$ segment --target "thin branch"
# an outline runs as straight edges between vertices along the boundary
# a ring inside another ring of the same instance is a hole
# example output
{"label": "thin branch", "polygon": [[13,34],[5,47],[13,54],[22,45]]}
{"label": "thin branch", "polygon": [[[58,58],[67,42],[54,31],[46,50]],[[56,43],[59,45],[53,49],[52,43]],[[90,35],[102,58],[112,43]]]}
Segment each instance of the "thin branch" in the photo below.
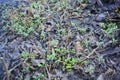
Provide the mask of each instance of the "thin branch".
{"label": "thin branch", "polygon": [[0,59],[2,62],[7,76],[7,80],[10,80],[10,70],[9,72],[8,67],[6,63],[5,62],[4,58],[2,57],[0,57]]}
{"label": "thin branch", "polygon": [[88,54],[87,58],[91,58],[89,57],[94,54],[96,51],[96,50],[100,48],[100,46],[96,47],[98,48],[93,49],[91,53]]}
{"label": "thin branch", "polygon": [[45,66],[48,76],[48,80],[51,80],[51,77],[49,72],[47,66]]}
{"label": "thin branch", "polygon": [[44,58],[45,57],[45,53],[42,53],[34,43],[33,46],[38,53]]}
{"label": "thin branch", "polygon": [[21,62],[15,66],[8,71],[11,72],[20,65],[21,65]]}
{"label": "thin branch", "polygon": [[48,54],[50,54],[50,33],[48,33]]}

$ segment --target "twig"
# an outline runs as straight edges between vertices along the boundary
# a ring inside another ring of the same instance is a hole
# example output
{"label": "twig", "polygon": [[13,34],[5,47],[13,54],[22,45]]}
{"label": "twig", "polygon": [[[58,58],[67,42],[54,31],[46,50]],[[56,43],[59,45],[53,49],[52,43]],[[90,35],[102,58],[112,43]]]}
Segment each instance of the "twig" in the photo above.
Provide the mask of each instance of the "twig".
{"label": "twig", "polygon": [[0,36],[0,39],[4,37],[2,36],[4,36],[8,33],[7,32],[3,34]]}
{"label": "twig", "polygon": [[98,48],[93,49],[93,51],[89,54],[88,54],[87,58],[88,58],[96,52],[96,50],[102,47],[105,47],[109,44],[113,42],[110,41],[106,43],[101,45],[101,46],[96,47]]}
{"label": "twig", "polygon": [[0,59],[2,62],[4,66],[5,71],[7,76],[7,80],[10,80],[10,75],[13,70],[18,67],[21,63],[18,64],[9,70],[8,71],[8,66],[7,66],[3,57],[0,57]]}
{"label": "twig", "polygon": [[48,33],[48,52],[50,55],[50,33]]}
{"label": "twig", "polygon": [[103,7],[103,2],[102,4],[101,0],[96,0],[97,4],[101,7]]}
{"label": "twig", "polygon": [[86,60],[91,58],[89,57],[94,54],[99,47],[100,49],[100,46],[96,47],[98,48],[93,49],[91,53],[86,56],[80,63],[81,63]]}
{"label": "twig", "polygon": [[91,58],[89,57],[94,54],[96,51],[96,50],[100,48],[101,46],[96,47],[98,48],[93,49],[91,53],[88,54],[87,58]]}
{"label": "twig", "polygon": [[104,47],[105,47],[112,42],[110,41],[108,42],[103,45],[99,46],[96,48],[92,50],[92,52],[87,55],[81,62],[85,61],[85,60],[90,58],[90,56],[94,54],[97,50],[103,46]]}
{"label": "twig", "polygon": [[35,51],[36,49],[38,53],[44,58],[45,56],[45,54],[41,52],[35,44],[33,44],[33,45],[35,49]]}
{"label": "twig", "polygon": [[0,57],[1,62],[2,61],[4,68],[6,72],[7,78],[7,80],[10,80],[10,70],[9,72],[8,67],[6,63],[5,62],[4,58],[2,57]]}
{"label": "twig", "polygon": [[21,64],[21,62],[15,66],[11,69],[8,71],[10,72],[14,70],[16,68]]}
{"label": "twig", "polygon": [[[23,65],[24,65],[24,64],[33,70],[35,70],[35,68],[29,64],[27,62],[28,58],[24,60],[21,60]],[[23,66],[23,67],[24,67],[25,66]]]}
{"label": "twig", "polygon": [[48,76],[48,80],[51,80],[51,77],[49,72],[47,66],[45,66]]}

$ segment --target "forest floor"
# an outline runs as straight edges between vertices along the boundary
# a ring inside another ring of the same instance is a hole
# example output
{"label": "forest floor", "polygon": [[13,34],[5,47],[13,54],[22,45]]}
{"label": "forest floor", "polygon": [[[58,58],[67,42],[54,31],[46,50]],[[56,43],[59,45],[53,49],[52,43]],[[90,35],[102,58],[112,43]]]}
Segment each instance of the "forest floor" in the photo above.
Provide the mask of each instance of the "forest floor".
{"label": "forest floor", "polygon": [[0,80],[120,80],[120,8],[115,6],[114,3],[110,3],[104,2],[103,5],[88,2],[79,0],[39,0],[29,0],[24,1],[20,1],[14,2],[14,4],[10,3],[6,4],[0,6]]}

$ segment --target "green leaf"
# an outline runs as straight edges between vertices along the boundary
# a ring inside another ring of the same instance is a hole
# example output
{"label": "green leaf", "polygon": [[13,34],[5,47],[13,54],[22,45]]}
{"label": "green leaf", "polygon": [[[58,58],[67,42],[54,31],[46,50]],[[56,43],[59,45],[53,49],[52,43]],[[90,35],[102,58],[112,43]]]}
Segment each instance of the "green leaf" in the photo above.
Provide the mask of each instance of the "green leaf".
{"label": "green leaf", "polygon": [[28,54],[26,52],[22,52],[21,55],[24,59],[28,58]]}
{"label": "green leaf", "polygon": [[40,64],[36,65],[39,67],[43,67],[43,64],[38,63]]}

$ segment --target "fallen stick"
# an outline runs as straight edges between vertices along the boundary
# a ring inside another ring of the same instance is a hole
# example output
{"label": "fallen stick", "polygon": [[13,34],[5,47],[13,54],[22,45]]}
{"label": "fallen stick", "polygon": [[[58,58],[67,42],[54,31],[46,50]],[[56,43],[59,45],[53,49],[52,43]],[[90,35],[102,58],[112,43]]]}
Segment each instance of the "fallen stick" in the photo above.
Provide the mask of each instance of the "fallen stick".
{"label": "fallen stick", "polygon": [[6,63],[5,62],[4,58],[2,57],[0,57],[0,59],[2,62],[7,76],[7,80],[10,80],[10,70],[9,72],[8,67]]}
{"label": "fallen stick", "polygon": [[18,67],[21,63],[18,64],[9,70],[7,64],[6,65],[5,61],[3,57],[0,57],[0,61],[1,60],[5,70],[7,78],[6,80],[10,80],[10,75],[13,70]]}

